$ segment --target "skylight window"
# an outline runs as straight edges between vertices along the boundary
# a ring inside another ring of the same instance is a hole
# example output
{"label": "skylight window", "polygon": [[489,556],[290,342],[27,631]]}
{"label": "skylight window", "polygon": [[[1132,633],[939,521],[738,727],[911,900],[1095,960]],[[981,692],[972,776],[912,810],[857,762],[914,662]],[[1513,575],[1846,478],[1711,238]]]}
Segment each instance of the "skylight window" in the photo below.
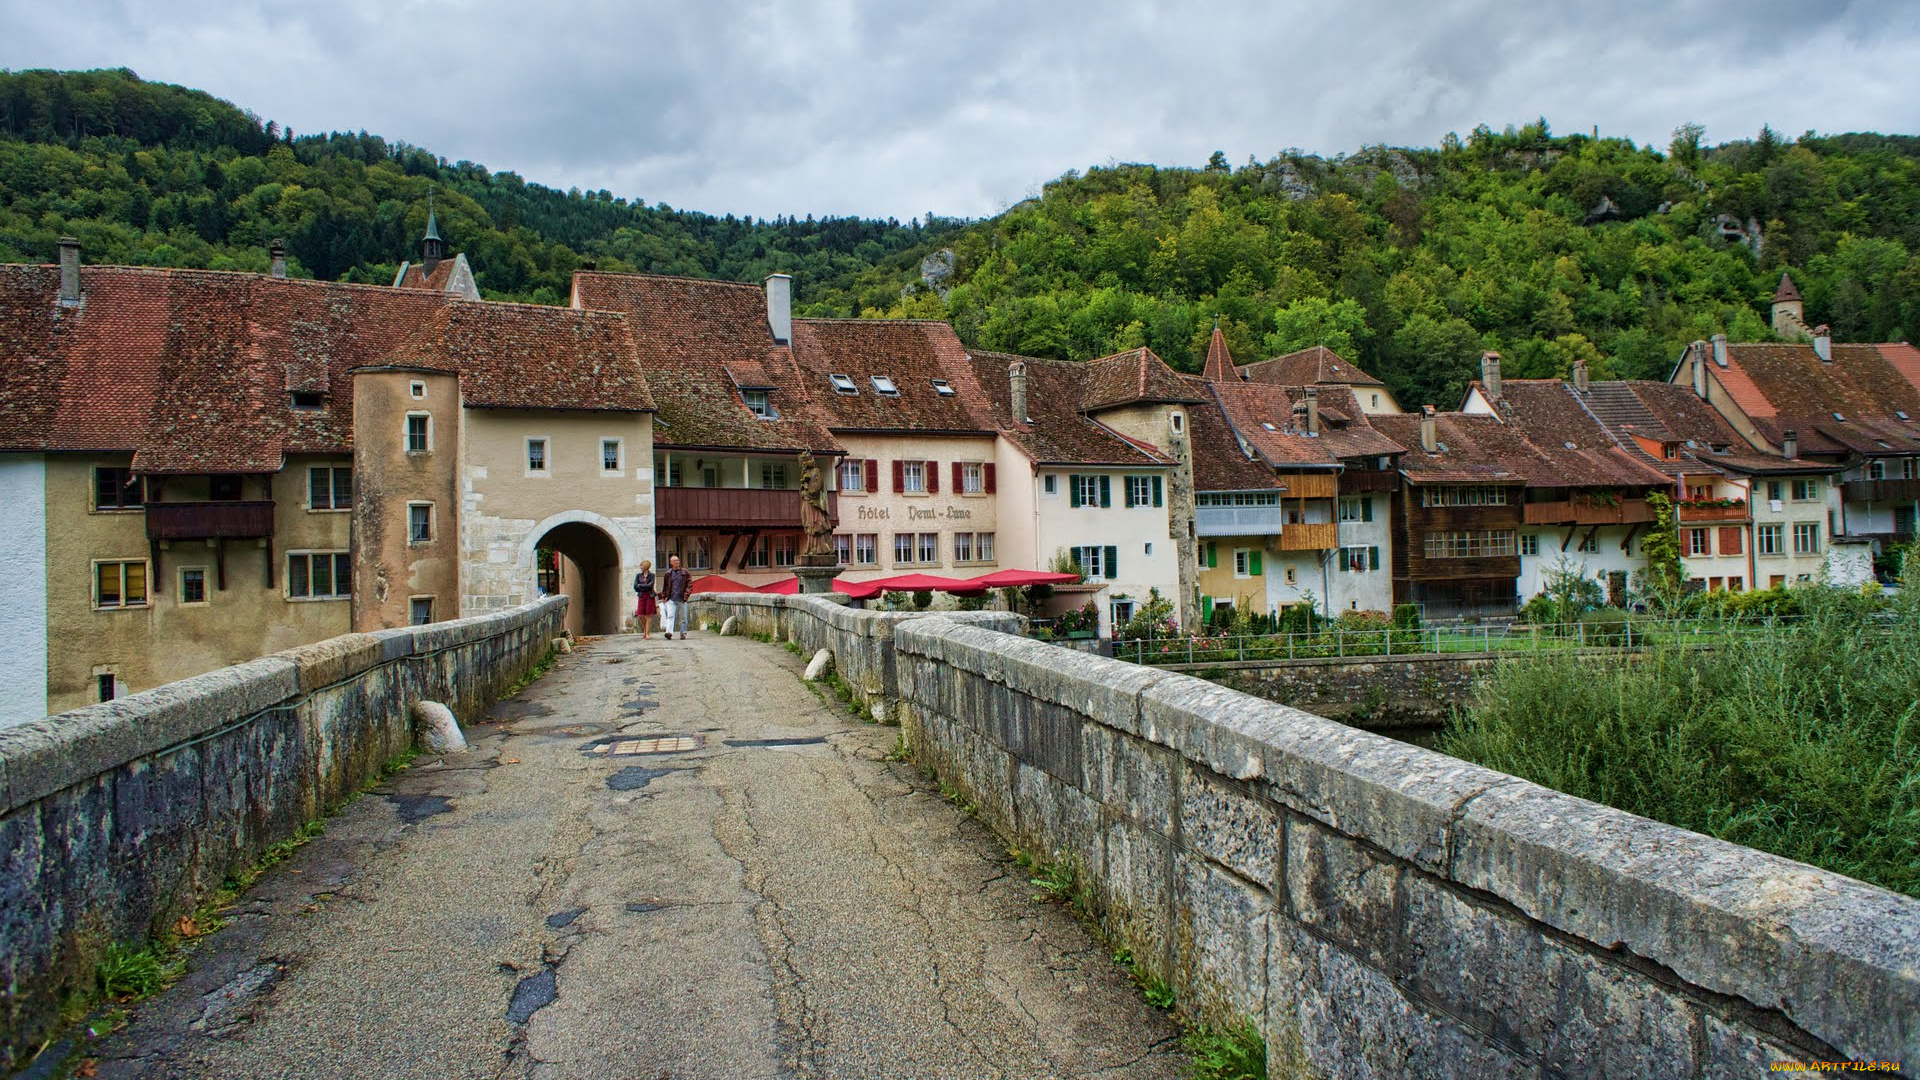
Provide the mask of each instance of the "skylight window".
{"label": "skylight window", "polygon": [[839,394],[846,395],[858,395],[857,386],[852,377],[846,374],[835,373],[829,375],[830,382],[834,391]]}
{"label": "skylight window", "polygon": [[1277,431],[1276,426],[1270,422],[1262,422],[1262,427],[1269,431]]}
{"label": "skylight window", "polygon": [[290,407],[296,410],[309,411],[322,409],[322,395],[315,391],[292,391],[290,397]]}
{"label": "skylight window", "polygon": [[1845,422],[1846,418],[1842,413],[1836,411],[1831,414],[1836,421]]}
{"label": "skylight window", "polygon": [[1902,421],[1906,421],[1910,419],[1907,413],[1900,410],[1895,410],[1895,416]]}
{"label": "skylight window", "polygon": [[946,379],[934,378],[930,380],[937,394],[941,396],[953,396],[957,393]]}
{"label": "skylight window", "polygon": [[870,380],[875,391],[883,396],[898,396],[899,391],[896,385],[890,377],[885,375],[871,375]]}

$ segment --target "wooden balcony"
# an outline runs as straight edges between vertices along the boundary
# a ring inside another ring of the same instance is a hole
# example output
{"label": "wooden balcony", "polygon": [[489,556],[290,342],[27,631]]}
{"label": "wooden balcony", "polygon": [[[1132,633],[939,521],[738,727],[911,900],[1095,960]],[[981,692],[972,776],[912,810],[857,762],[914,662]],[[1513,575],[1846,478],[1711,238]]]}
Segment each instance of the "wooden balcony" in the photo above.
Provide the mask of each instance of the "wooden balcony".
{"label": "wooden balcony", "polygon": [[[656,487],[655,492],[656,527],[660,529],[709,529],[723,531],[749,531],[763,529],[796,529],[800,527],[800,493],[796,490],[776,490],[727,488]],[[829,492],[829,512],[833,522],[838,523],[838,495]]]}
{"label": "wooden balcony", "polygon": [[1844,497],[1848,502],[1912,502],[1920,498],[1920,479],[1906,479],[1893,478],[1874,480],[1851,480],[1845,482]]}
{"label": "wooden balcony", "polygon": [[1277,546],[1279,550],[1322,550],[1336,548],[1339,544],[1337,522],[1311,524],[1288,524],[1283,527],[1279,535]]}
{"label": "wooden balcony", "polygon": [[1596,525],[1642,523],[1655,520],[1652,509],[1643,498],[1625,498],[1611,504],[1577,498],[1547,502],[1529,503],[1524,505],[1524,523],[1530,525]]}
{"label": "wooden balcony", "polygon": [[1732,506],[1720,506],[1683,502],[1676,503],[1678,521],[1682,523],[1741,522],[1750,520],[1749,507],[1744,504]]}
{"label": "wooden balcony", "polygon": [[1339,494],[1346,495],[1396,491],[1399,484],[1398,472],[1377,470],[1355,470],[1349,469],[1339,474],[1338,487]]}
{"label": "wooden balcony", "polygon": [[1339,492],[1339,477],[1330,471],[1311,473],[1281,473],[1276,478],[1284,485],[1283,500],[1293,500],[1307,498],[1335,498]]}
{"label": "wooden balcony", "polygon": [[274,535],[274,504],[271,500],[240,501],[158,502],[147,504],[145,517],[148,539],[153,540],[200,539],[237,539],[270,537]]}

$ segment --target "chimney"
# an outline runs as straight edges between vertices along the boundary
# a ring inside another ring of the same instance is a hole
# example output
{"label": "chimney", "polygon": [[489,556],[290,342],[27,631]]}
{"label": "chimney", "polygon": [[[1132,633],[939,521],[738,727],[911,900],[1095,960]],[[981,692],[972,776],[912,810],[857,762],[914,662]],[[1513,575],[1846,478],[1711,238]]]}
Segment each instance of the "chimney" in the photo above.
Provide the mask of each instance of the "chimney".
{"label": "chimney", "polygon": [[286,278],[286,252],[283,240],[274,239],[269,246],[270,268],[271,276],[277,278]]}
{"label": "chimney", "polygon": [[1309,385],[1304,390],[1307,421],[1306,425],[1309,436],[1317,437],[1320,431],[1320,416],[1317,398],[1317,388]]}
{"label": "chimney", "polygon": [[1783,441],[1783,454],[1786,459],[1796,459],[1798,455],[1798,444],[1797,431],[1789,429],[1784,432]]}
{"label": "chimney", "polygon": [[1016,360],[1010,363],[1008,371],[1013,422],[1020,424],[1030,423],[1027,411],[1027,371],[1024,361]]}
{"label": "chimney", "polygon": [[765,278],[765,290],[768,326],[775,341],[782,344],[791,343],[791,317],[792,279],[790,275],[775,273]]}
{"label": "chimney", "polygon": [[80,243],[75,237],[60,237],[58,244],[60,276],[59,299],[61,304],[70,306],[79,304],[82,298],[80,276]]}
{"label": "chimney", "polygon": [[1728,364],[1728,342],[1725,333],[1712,335],[1712,343],[1713,361],[1717,367],[1726,368]]}
{"label": "chimney", "polygon": [[1423,405],[1420,424],[1420,437],[1423,451],[1430,454],[1437,453],[1438,448],[1437,437],[1437,427],[1434,407],[1430,405]]}
{"label": "chimney", "polygon": [[1572,366],[1572,379],[1575,390],[1582,393],[1587,392],[1589,387],[1589,370],[1585,359],[1576,359]]}
{"label": "chimney", "polygon": [[1820,360],[1824,363],[1832,363],[1832,345],[1830,328],[1825,323],[1813,329],[1813,347]]}
{"label": "chimney", "polygon": [[1706,363],[1707,343],[1696,341],[1689,348],[1694,393],[1703,401],[1708,397]]}
{"label": "chimney", "polygon": [[1498,352],[1490,351],[1482,353],[1482,381],[1489,399],[1498,400],[1502,393],[1500,364],[1502,359]]}

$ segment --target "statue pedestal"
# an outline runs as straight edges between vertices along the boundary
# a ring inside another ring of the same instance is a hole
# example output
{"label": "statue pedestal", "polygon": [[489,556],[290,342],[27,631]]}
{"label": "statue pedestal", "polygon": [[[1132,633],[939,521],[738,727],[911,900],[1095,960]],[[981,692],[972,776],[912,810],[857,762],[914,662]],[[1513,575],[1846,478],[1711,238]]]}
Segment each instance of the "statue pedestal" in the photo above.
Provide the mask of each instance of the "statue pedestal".
{"label": "statue pedestal", "polygon": [[804,595],[815,595],[833,593],[832,583],[845,568],[832,555],[822,556],[803,556],[793,570],[799,581],[799,592]]}

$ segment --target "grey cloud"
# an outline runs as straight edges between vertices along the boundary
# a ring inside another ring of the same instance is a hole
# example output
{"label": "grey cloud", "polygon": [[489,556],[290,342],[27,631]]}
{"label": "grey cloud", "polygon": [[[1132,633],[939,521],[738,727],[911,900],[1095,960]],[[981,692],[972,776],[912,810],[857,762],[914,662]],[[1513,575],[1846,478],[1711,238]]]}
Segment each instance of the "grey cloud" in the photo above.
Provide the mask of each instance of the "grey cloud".
{"label": "grey cloud", "polygon": [[131,66],[146,76],[204,88],[301,131],[362,128],[561,187],[574,185],[714,212],[889,215],[993,213],[1066,170],[1114,159],[1196,164],[1217,147],[1237,162],[1296,146],[1331,154],[1378,142],[1433,145],[1446,131],[1548,118],[1559,131],[1599,129],[1661,146],[1678,122],[1700,120],[1713,140],[1746,136],[1768,121],[1780,130],[1914,130],[1920,5],[1894,0],[1809,5],[1795,0],[1556,2],[1244,2],[1195,5],[988,0],[912,5],[843,0],[798,4],[742,0],[665,4],[585,0],[542,6],[445,0],[352,0],[315,6],[187,0],[158,9],[126,3],[0,1],[0,64],[16,67]]}

